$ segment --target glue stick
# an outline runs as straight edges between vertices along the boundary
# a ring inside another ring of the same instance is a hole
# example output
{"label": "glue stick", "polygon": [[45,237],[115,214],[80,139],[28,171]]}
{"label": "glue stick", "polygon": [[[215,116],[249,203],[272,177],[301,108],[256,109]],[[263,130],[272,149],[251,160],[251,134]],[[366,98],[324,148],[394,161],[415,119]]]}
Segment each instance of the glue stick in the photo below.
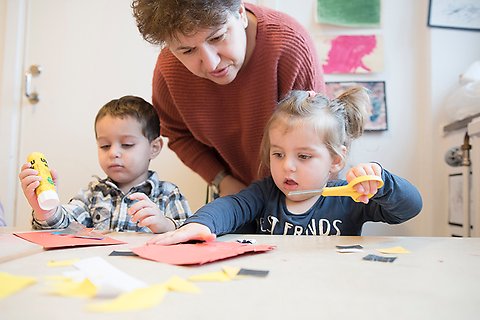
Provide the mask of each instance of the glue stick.
{"label": "glue stick", "polygon": [[56,191],[54,183],[45,157],[42,153],[38,152],[33,152],[28,156],[27,160],[31,165],[34,170],[38,171],[38,175],[42,178],[39,185],[35,190],[37,195],[38,202],[41,209],[46,210],[51,210],[57,207],[60,203],[58,195]]}

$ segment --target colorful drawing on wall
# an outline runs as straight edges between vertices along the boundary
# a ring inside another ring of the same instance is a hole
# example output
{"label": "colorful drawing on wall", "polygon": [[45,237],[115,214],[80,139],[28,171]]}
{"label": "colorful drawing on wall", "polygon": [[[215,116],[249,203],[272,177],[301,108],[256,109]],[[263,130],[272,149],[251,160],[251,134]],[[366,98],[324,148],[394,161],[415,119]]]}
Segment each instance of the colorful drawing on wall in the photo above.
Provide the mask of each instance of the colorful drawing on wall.
{"label": "colorful drawing on wall", "polygon": [[457,29],[470,30],[475,30],[480,31],[480,0],[430,0],[429,5],[428,26],[433,27]]}
{"label": "colorful drawing on wall", "polygon": [[368,120],[365,126],[365,131],[384,131],[388,129],[386,101],[385,81],[356,81],[354,82],[326,82],[326,93],[328,97],[332,99],[336,97],[345,90],[352,86],[362,86],[368,90],[371,102],[371,108],[368,112]]}
{"label": "colorful drawing on wall", "polygon": [[321,36],[317,42],[317,47],[323,66],[324,74],[340,74],[371,73],[383,71],[383,38],[377,35],[339,35],[337,36]]}
{"label": "colorful drawing on wall", "polygon": [[381,0],[317,0],[317,13],[316,18],[318,23],[322,23],[347,27],[378,27],[380,24],[381,4]]}

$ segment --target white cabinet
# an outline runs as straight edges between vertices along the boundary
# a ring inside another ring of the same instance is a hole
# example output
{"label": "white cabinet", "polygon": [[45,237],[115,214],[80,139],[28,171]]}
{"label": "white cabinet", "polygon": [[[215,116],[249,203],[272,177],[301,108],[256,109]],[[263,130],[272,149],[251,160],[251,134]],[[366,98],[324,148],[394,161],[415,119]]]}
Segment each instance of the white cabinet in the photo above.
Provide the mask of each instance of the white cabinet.
{"label": "white cabinet", "polygon": [[473,229],[470,236],[480,237],[480,116],[475,118],[468,124],[467,131],[470,138],[470,143],[472,147],[470,154],[472,174],[471,185],[471,195],[472,197],[471,214]]}
{"label": "white cabinet", "polygon": [[448,178],[448,217],[449,233],[453,236],[469,237],[473,236],[477,237],[480,236],[480,129],[480,113],[450,124],[444,127],[444,131],[447,135],[447,139],[451,148],[445,154],[445,161],[449,163]]}

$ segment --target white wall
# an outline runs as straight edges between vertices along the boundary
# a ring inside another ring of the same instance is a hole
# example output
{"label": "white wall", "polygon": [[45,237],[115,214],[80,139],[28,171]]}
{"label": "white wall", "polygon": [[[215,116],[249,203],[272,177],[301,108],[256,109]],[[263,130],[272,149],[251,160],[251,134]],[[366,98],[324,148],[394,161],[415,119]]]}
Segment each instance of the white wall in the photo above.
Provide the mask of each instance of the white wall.
{"label": "white wall", "polygon": [[[6,0],[0,0],[0,65],[1,67],[1,63],[4,59],[3,60],[4,54],[4,44],[5,24],[6,16],[5,18],[6,8]],[[3,156],[3,151],[0,147],[0,156]],[[2,203],[3,196],[0,193],[0,202]],[[2,94],[1,87],[0,89],[0,95]],[[1,79],[1,75],[2,73],[0,71],[0,81]],[[1,118],[2,113],[0,111],[0,116]],[[0,124],[1,122],[2,124],[1,119],[0,119]],[[1,105],[0,108],[2,107]]]}
{"label": "white wall", "polygon": [[[19,113],[18,106],[20,105],[21,95],[22,63],[16,56],[21,38],[17,36],[16,31],[21,32],[23,28],[17,28],[15,32],[6,32],[7,26],[18,23],[18,16],[19,8],[23,6],[23,1],[19,0],[0,0],[0,107],[0,167],[2,170],[2,179],[0,179],[0,199],[5,210],[5,217],[8,225],[12,225],[13,219],[15,193],[17,177],[17,169],[16,152],[18,141],[19,130],[18,123]],[[7,11],[11,14],[7,16]]]}
{"label": "white wall", "polygon": [[5,24],[6,16],[5,18],[6,8],[6,0],[0,0],[0,61],[3,61],[4,42]]}

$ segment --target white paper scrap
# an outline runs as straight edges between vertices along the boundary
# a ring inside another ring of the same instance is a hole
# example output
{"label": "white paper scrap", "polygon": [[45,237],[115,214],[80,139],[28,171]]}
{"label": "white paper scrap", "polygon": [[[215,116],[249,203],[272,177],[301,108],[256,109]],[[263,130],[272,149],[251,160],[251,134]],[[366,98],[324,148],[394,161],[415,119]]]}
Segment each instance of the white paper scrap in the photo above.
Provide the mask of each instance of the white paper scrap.
{"label": "white paper scrap", "polygon": [[100,257],[93,257],[91,258],[83,259],[75,263],[74,266],[82,272],[97,288],[101,296],[103,289],[110,292],[112,291],[118,290],[122,293],[128,292],[135,289],[147,287],[146,283],[137,279],[118,269]]}

